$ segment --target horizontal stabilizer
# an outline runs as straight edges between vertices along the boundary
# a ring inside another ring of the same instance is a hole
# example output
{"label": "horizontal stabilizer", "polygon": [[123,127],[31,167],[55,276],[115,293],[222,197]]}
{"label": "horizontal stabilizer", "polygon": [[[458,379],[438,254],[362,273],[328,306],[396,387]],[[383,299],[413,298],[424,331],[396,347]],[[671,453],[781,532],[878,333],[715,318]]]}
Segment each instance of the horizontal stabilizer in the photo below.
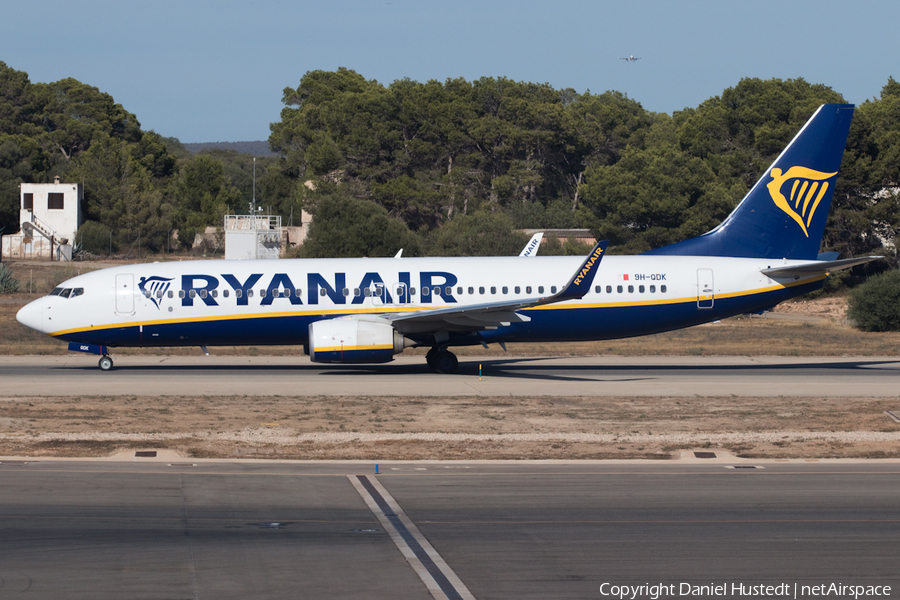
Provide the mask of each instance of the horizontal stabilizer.
{"label": "horizontal stabilizer", "polygon": [[837,271],[847,269],[857,265],[863,264],[884,258],[881,256],[868,256],[848,259],[828,261],[817,261],[804,264],[762,269],[761,272],[765,275],[772,278],[784,278],[806,276]]}

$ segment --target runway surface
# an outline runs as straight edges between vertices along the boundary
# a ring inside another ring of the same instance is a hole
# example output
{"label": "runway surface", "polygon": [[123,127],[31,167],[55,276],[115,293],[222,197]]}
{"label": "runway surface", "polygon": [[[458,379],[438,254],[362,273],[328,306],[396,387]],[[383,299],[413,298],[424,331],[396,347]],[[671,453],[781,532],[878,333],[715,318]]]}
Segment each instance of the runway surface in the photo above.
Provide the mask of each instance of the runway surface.
{"label": "runway surface", "polygon": [[[431,598],[424,578],[442,579],[447,585],[434,596],[493,599],[603,598],[601,585],[675,584],[673,598],[684,585],[831,584],[892,586],[889,597],[898,598],[900,547],[900,464],[895,462],[623,463],[395,463],[379,465],[379,476],[371,463],[168,462],[134,458],[132,462],[31,460],[0,463],[0,598],[141,598],[202,599],[291,598]],[[408,563],[399,544],[420,542],[434,554],[408,552]],[[418,555],[428,568],[414,569]],[[395,525],[407,531],[406,537],[391,530]]]}
{"label": "runway surface", "polygon": [[118,357],[113,372],[100,372],[96,357],[85,355],[64,357],[0,357],[0,376],[6,395],[69,395],[73,393],[89,395],[347,395],[459,396],[474,395],[582,395],[633,396],[687,395],[875,397],[895,396],[900,388],[900,358],[896,357],[581,357],[461,358],[459,372],[442,376],[429,370],[422,357],[406,356],[384,365],[316,365],[304,357],[238,357],[226,356]]}

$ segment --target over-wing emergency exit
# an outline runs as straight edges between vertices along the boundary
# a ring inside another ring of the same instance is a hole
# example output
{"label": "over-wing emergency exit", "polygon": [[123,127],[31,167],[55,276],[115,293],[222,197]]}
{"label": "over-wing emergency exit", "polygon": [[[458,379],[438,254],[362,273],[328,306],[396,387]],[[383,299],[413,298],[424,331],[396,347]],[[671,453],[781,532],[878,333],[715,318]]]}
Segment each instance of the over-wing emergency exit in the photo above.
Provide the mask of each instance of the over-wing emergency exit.
{"label": "over-wing emergency exit", "polygon": [[522,257],[315,259],[175,262],[121,266],[81,275],[61,283],[51,294],[22,307],[16,318],[27,326],[70,343],[70,349],[99,353],[101,370],[111,368],[110,348],[132,346],[298,345],[316,362],[328,363],[387,362],[407,347],[428,347],[427,362],[436,372],[453,373],[458,364],[451,347],[523,341],[576,341],[621,338],[671,330],[772,307],[782,301],[821,287],[829,272],[876,259],[818,260],[818,253],[853,111],[853,105],[822,105],[729,216],[710,233],[637,256],[605,256],[606,242],[600,242],[588,257],[536,256],[526,248]]}

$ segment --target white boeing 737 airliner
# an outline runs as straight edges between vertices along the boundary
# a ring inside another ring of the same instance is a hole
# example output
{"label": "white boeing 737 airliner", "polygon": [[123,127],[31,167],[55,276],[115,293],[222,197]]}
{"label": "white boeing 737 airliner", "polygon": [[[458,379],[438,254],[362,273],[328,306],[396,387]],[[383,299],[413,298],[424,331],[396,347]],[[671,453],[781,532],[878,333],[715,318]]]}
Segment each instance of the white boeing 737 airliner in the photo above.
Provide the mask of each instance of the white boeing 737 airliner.
{"label": "white boeing 737 airliner", "polygon": [[731,214],[710,233],[637,256],[604,256],[607,242],[600,242],[586,259],[574,257],[391,258],[200,261],[128,265],[88,273],[63,282],[48,295],[23,307],[16,317],[24,325],[70,343],[70,349],[101,354],[100,368],[112,369],[109,348],[135,346],[298,345],[315,361],[327,363],[387,362],[406,347],[430,346],[426,361],[434,370],[448,374],[458,368],[451,346],[528,341],[566,341],[614,339],[661,332],[770,308],[782,301],[821,287],[829,272],[876,259],[819,260],[818,253],[853,112],[853,105],[822,105]]}

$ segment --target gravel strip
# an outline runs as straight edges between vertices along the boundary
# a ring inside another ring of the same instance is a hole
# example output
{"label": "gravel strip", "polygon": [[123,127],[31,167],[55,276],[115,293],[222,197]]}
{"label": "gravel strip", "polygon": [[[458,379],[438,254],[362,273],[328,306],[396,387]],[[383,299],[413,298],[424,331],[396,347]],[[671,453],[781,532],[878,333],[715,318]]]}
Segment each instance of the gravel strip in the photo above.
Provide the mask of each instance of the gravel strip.
{"label": "gravel strip", "polygon": [[623,435],[591,433],[510,433],[488,434],[444,433],[378,433],[332,432],[300,433],[289,430],[260,428],[229,432],[155,433],[121,433],[109,432],[80,433],[0,434],[0,440],[22,440],[25,436],[30,442],[77,441],[156,441],[188,439],[202,441],[216,441],[287,445],[307,443],[324,444],[341,444],[398,441],[439,442],[525,442],[636,443],[693,444],[709,442],[715,444],[818,441],[829,442],[900,442],[900,432],[882,432],[860,431],[830,432],[779,431],[763,432],[721,433],[631,434]]}

